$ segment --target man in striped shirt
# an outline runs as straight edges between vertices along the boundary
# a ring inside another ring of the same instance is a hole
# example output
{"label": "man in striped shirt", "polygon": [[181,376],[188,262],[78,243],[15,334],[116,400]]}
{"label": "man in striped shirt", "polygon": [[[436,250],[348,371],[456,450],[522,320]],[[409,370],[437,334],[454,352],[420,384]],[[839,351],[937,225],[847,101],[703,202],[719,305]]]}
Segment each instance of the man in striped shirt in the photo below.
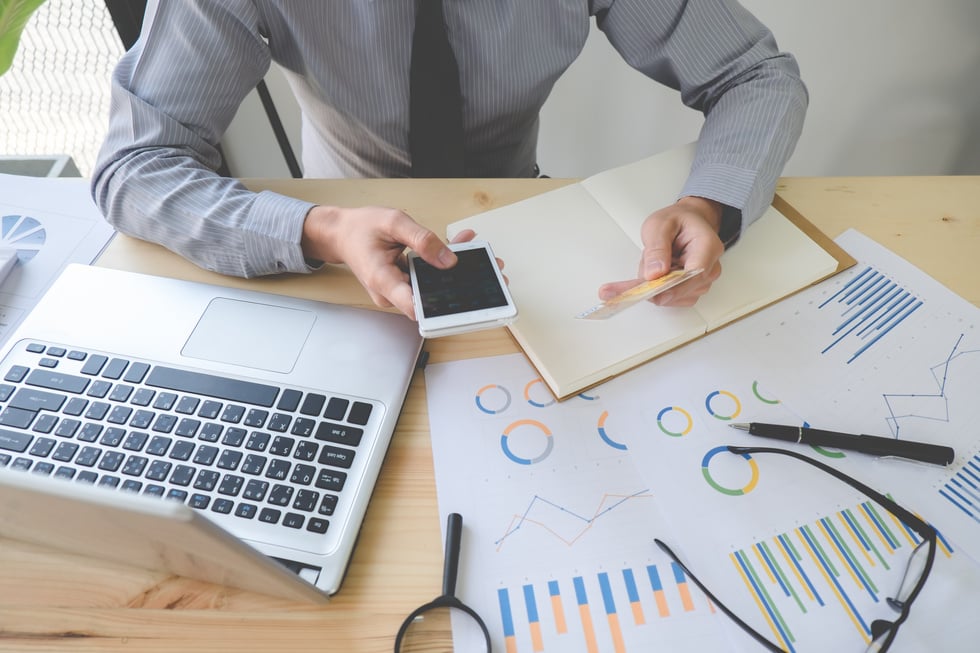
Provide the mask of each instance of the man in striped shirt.
{"label": "man in striped shirt", "polygon": [[[195,0],[158,0],[149,2],[140,39],[121,59],[113,76],[109,130],[93,175],[93,196],[109,221],[121,232],[162,244],[206,269],[242,277],[313,270],[324,262],[347,264],[377,303],[413,315],[410,289],[400,262],[406,245],[440,268],[453,265],[455,258],[439,237],[396,208],[317,205],[265,191],[254,194],[236,180],[218,176],[218,143],[239,106],[275,60],[284,71],[302,110],[302,157],[305,177],[403,177],[411,175],[408,131],[409,65],[417,0]],[[673,257],[689,268],[704,267],[707,273],[659,297],[658,303],[692,305],[719,275],[721,252],[770,204],[776,181],[800,134],[808,97],[793,56],[779,51],[771,33],[734,0],[444,0],[445,31],[458,64],[462,96],[465,175],[473,177],[521,177],[535,174],[538,114],[555,82],[582,50],[593,20],[627,62],[653,80],[678,90],[683,103],[705,114],[692,172],[676,204],[652,208],[642,233],[645,248],[637,277],[652,278],[667,272]],[[606,284],[599,292],[603,298],[636,281]]]}

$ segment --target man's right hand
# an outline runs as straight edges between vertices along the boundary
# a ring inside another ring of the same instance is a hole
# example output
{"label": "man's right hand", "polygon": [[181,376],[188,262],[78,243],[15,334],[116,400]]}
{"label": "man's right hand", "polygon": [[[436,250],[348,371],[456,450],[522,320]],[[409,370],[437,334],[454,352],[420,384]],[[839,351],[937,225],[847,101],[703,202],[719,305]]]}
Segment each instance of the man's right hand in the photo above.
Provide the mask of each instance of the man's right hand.
{"label": "man's right hand", "polygon": [[[456,256],[438,235],[418,223],[403,211],[381,207],[346,208],[325,206],[316,206],[308,213],[303,227],[302,244],[303,254],[308,258],[335,264],[346,264],[377,305],[383,307],[395,307],[415,320],[411,288],[404,251],[406,247],[415,251],[426,261],[440,269],[450,268],[457,262]],[[468,231],[456,236],[454,243],[472,239],[474,232]]]}

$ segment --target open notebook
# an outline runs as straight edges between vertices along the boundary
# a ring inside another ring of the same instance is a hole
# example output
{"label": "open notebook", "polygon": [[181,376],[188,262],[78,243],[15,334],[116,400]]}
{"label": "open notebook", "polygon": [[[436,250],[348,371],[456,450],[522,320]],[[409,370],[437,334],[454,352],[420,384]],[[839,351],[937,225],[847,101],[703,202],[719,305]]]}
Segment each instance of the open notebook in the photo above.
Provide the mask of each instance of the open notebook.
{"label": "open notebook", "polygon": [[680,346],[854,264],[854,260],[779,198],[722,257],[722,276],[693,308],[662,308],[645,301],[603,321],[576,318],[598,302],[597,290],[602,283],[635,278],[642,250],[641,223],[651,212],[674,203],[683,187],[693,160],[693,144],[597,174],[577,183],[455,222],[448,227],[449,237],[471,228],[505,261],[510,290],[520,313],[516,322],[508,327],[553,394],[561,400]]}
{"label": "open notebook", "polygon": [[339,589],[423,343],[413,322],[401,315],[73,264],[64,271],[0,352],[0,536],[22,539],[72,551],[295,599],[325,598]]}

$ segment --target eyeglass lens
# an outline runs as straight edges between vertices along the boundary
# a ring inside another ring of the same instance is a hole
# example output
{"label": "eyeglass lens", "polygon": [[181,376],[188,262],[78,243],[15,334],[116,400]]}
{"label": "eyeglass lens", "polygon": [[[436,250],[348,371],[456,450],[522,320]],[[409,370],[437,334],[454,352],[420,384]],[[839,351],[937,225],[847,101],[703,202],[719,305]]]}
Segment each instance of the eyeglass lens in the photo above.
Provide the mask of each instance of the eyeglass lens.
{"label": "eyeglass lens", "polygon": [[487,653],[492,650],[488,629],[478,614],[455,597],[455,590],[461,545],[462,517],[457,513],[451,513],[447,519],[447,527],[442,594],[430,602],[418,608],[408,616],[399,629],[395,642],[395,653],[451,653],[453,649],[452,621],[456,622],[460,630],[459,635],[466,641],[485,641]]}

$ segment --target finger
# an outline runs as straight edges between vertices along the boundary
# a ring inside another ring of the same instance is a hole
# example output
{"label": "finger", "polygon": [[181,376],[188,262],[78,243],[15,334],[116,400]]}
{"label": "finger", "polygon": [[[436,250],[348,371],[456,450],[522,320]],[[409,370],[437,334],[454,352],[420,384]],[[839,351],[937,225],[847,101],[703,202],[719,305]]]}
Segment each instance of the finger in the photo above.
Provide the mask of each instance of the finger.
{"label": "finger", "polygon": [[673,244],[676,233],[675,226],[664,220],[648,219],[644,224],[642,235],[644,249],[641,258],[642,278],[648,280],[658,278],[670,271],[673,254]]}
{"label": "finger", "polygon": [[455,244],[456,243],[468,242],[474,239],[476,235],[475,231],[471,229],[464,229],[451,239],[450,242]]}
{"label": "finger", "polygon": [[639,284],[643,280],[635,279],[607,283],[600,286],[598,293],[599,297],[602,301],[606,301]]}
{"label": "finger", "polygon": [[437,267],[443,269],[454,266],[457,260],[456,255],[448,247],[438,235],[416,222],[409,215],[399,211],[389,226],[389,237],[415,251],[424,260]]}

